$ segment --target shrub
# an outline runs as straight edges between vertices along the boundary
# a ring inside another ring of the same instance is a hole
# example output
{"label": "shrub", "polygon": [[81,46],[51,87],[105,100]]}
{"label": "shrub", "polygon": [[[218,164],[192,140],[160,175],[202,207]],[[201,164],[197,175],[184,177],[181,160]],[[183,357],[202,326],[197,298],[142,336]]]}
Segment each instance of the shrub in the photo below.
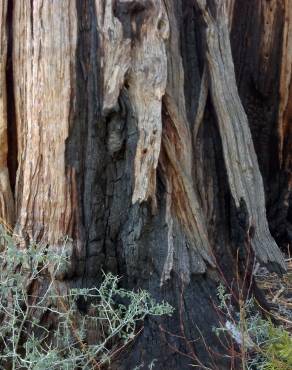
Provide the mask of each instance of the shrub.
{"label": "shrub", "polygon": [[249,370],[288,370],[292,369],[292,336],[281,325],[277,326],[269,319],[263,318],[256,305],[253,299],[250,299],[241,304],[238,313],[232,305],[231,300],[231,295],[226,293],[224,288],[221,284],[218,288],[218,297],[220,302],[219,307],[224,314],[225,323],[222,323],[222,327],[214,329],[218,335],[223,332],[228,332],[240,348],[243,349],[240,354],[243,358],[241,363],[243,368]]}
{"label": "shrub", "polygon": [[[56,275],[68,262],[66,255],[66,239],[61,252],[57,253],[53,251],[45,245],[33,243],[24,249],[17,246],[13,238],[2,226],[0,232],[2,249],[0,255],[0,362],[1,368],[42,370],[47,369],[97,369],[102,365],[109,362],[119,349],[135,338],[137,334],[137,324],[143,321],[146,315],[169,315],[173,312],[173,308],[165,302],[160,303],[155,302],[147,291],[141,290],[136,292],[123,289],[118,286],[119,278],[110,274],[105,274],[103,281],[99,287],[89,288],[69,288],[56,281]],[[78,304],[80,300],[87,301],[87,310],[84,314],[78,310]],[[88,339],[92,330],[98,335],[98,339],[93,343]]]}

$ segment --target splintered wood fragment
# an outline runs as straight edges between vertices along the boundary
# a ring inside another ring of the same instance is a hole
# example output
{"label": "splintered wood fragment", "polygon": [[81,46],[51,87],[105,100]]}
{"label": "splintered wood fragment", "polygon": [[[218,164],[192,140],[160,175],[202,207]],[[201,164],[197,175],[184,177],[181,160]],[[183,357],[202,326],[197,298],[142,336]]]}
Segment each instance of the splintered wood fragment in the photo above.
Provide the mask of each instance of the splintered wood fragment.
{"label": "splintered wood fragment", "polygon": [[23,231],[32,239],[38,239],[42,237],[51,245],[58,244],[64,235],[71,235],[74,219],[74,211],[76,207],[75,180],[75,173],[72,168],[66,168],[65,157],[65,144],[69,134],[70,120],[75,98],[75,53],[77,38],[77,18],[75,2],[69,0],[55,1],[44,0],[40,1],[18,1],[14,3],[13,20],[13,58],[15,103],[19,159],[19,164],[16,185],[17,224],[16,232],[21,235]]}
{"label": "splintered wood fragment", "polygon": [[7,0],[2,0],[0,4],[0,221],[12,226],[14,218],[14,203],[9,179],[9,175],[7,165],[8,144],[7,133],[7,107],[6,84],[6,73],[7,51],[7,26],[6,22],[7,12],[7,7],[8,3]]}
{"label": "splintered wood fragment", "polygon": [[156,186],[156,171],[161,146],[162,124],[161,112],[162,108],[162,96],[164,95],[167,81],[167,59],[165,47],[165,41],[168,37],[168,21],[163,3],[163,1],[151,1],[151,7],[149,3],[144,11],[142,24],[139,25],[140,29],[132,48],[132,62],[128,77],[128,86],[129,94],[137,120],[139,136],[136,151],[134,168],[135,174],[135,181],[132,202],[142,202],[150,198],[154,209],[156,208],[156,198],[155,194]]}
{"label": "splintered wood fragment", "polygon": [[165,42],[168,37],[169,25],[162,0],[151,0],[146,2],[142,0],[134,0],[113,2],[112,0],[96,1],[97,20],[100,42],[103,53],[101,64],[103,75],[103,110],[104,116],[116,107],[121,89],[125,83],[137,122],[138,140],[134,165],[134,187],[132,199],[132,203],[151,200],[154,210],[156,207],[156,170],[160,151],[162,127],[161,118],[161,101],[165,91],[167,76],[167,60],[165,48]]}
{"label": "splintered wood fragment", "polygon": [[123,26],[119,19],[114,14],[114,5],[112,0],[103,0],[105,1],[96,0],[95,3],[96,7],[97,21],[99,36],[100,46],[103,51],[101,66],[103,74],[103,109],[104,115],[116,106],[121,89],[124,83],[125,75],[129,68],[131,60],[131,38],[124,35]]}
{"label": "splintered wood fragment", "polygon": [[218,122],[222,142],[223,152],[231,193],[238,208],[242,200],[245,202],[249,216],[249,224],[251,232],[251,243],[257,257],[263,264],[270,264],[271,268],[278,268],[285,271],[285,261],[269,230],[266,215],[264,189],[262,180],[247,118],[238,94],[231,51],[228,26],[224,2],[217,0],[211,0],[213,11],[212,16],[209,8],[203,0],[197,0],[206,26],[206,36],[207,56],[211,95]]}

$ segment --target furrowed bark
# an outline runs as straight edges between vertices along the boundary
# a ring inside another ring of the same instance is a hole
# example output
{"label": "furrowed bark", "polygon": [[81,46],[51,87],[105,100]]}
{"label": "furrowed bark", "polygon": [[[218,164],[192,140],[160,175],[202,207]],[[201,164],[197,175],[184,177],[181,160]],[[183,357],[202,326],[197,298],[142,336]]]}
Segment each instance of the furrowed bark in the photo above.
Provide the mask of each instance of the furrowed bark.
{"label": "furrowed bark", "polygon": [[7,125],[8,125],[7,118],[7,105],[6,82],[7,47],[7,0],[2,0],[0,6],[0,220],[12,227],[14,220],[14,203],[10,185],[8,168],[7,163],[8,148]]}
{"label": "furrowed bark", "polygon": [[[186,369],[196,364],[196,355],[208,368],[229,369],[233,366],[211,328],[219,326],[217,286],[223,279],[233,286],[240,267],[252,263],[253,254],[247,262],[247,248],[251,242],[257,259],[275,269],[284,270],[283,258],[270,234],[266,217],[266,207],[272,235],[281,241],[284,233],[288,234],[291,215],[291,107],[291,6],[289,2],[244,0],[43,0],[13,1],[12,45],[13,49],[13,88],[6,89],[7,44],[6,13],[7,1],[2,1],[0,17],[0,143],[0,178],[6,186],[0,181],[0,216],[10,221],[9,186],[7,163],[7,124],[10,128],[9,139],[17,135],[7,118],[6,99],[15,105],[18,146],[18,166],[15,192],[16,206],[16,231],[29,243],[31,239],[43,240],[51,247],[59,247],[65,234],[74,240],[65,247],[73,262],[70,270],[57,277],[64,281],[59,286],[91,287],[98,285],[105,270],[122,276],[121,283],[128,289],[146,288],[157,300],[166,300],[176,308],[173,317],[145,319],[142,333],[110,366],[122,370],[145,364],[141,367],[146,370],[155,358],[155,369]],[[92,326],[89,342],[99,337]],[[213,358],[207,348],[224,355]],[[16,99],[5,98],[6,90]],[[273,206],[281,213],[274,215]],[[86,313],[87,302],[81,308]]]}

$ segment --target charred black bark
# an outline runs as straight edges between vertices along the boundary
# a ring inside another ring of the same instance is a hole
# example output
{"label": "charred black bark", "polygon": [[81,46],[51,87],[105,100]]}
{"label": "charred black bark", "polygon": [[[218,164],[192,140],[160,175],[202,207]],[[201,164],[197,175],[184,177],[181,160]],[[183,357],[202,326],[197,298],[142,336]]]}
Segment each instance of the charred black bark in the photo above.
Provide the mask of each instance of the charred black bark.
{"label": "charred black bark", "polygon": [[[72,194],[74,209],[68,232],[74,241],[74,251],[71,268],[64,277],[68,285],[87,287],[99,284],[103,271],[121,275],[121,284],[130,289],[142,288],[149,291],[155,299],[168,301],[176,310],[171,318],[146,319],[143,330],[132,344],[116,357],[111,367],[120,370],[132,368],[148,369],[153,360],[157,370],[180,370],[189,368],[190,364],[208,367],[212,369],[238,369],[239,365],[223,356],[228,352],[213,331],[221,319],[218,310],[217,287],[222,280],[229,286],[245,275],[247,288],[253,285],[252,269],[256,252],[250,244],[256,230],[251,222],[248,205],[243,199],[235,199],[230,179],[230,164],[226,160],[218,111],[210,67],[206,61],[212,59],[206,14],[211,13],[220,30],[217,1],[207,1],[206,9],[202,8],[201,1],[165,0],[157,10],[154,1],[111,1],[113,19],[120,22],[117,34],[101,27],[106,10],[105,3],[92,0],[76,0],[77,28],[77,41],[75,63],[72,67],[75,85],[71,92],[70,124],[65,156],[66,169],[76,181]],[[260,2],[237,0],[234,8],[231,36],[233,57],[239,94],[247,115],[264,183],[270,230],[278,242],[284,245],[291,239],[291,202],[288,167],[282,167],[277,153],[269,149],[279,146],[277,123],[280,99],[280,67],[278,59],[282,49],[280,43],[283,37],[284,13],[280,5],[273,11],[277,20],[272,42],[277,44],[267,56],[256,46],[262,42],[264,28]],[[104,35],[109,32],[110,48],[121,47],[122,53],[118,54],[119,80],[112,93],[105,97],[106,52]],[[145,134],[145,149],[139,140],[147,130],[142,124],[135,93],[145,88],[146,93],[145,106],[158,103],[162,105],[158,115],[151,117],[150,123],[161,114],[161,126],[157,125]],[[14,141],[14,92],[10,85],[14,77],[10,68],[7,74],[7,93],[12,102],[8,106],[8,119],[11,123],[9,151],[12,184],[14,189],[16,165],[16,145]],[[154,58],[139,69],[151,44],[143,33],[154,17],[160,17],[150,38],[155,44]],[[137,170],[149,160],[146,191],[137,179]],[[156,62],[163,66],[161,75],[167,74],[167,81],[156,81],[151,65]],[[151,157],[151,151],[157,152],[157,142],[160,150],[158,164]],[[154,80],[155,94],[149,94],[148,78]],[[135,85],[135,78],[145,81],[145,86]],[[12,40],[9,39],[8,58],[12,52]],[[80,309],[86,310],[86,302],[80,302]],[[131,57],[122,58],[127,51]],[[12,17],[11,4],[8,13]],[[235,305],[238,293],[235,289]]]}
{"label": "charred black bark", "polygon": [[[129,289],[143,288],[149,290],[157,300],[165,299],[177,309],[171,319],[147,320],[143,331],[129,349],[124,352],[114,367],[121,369],[132,368],[143,363],[145,370],[154,359],[156,369],[183,369],[198,359],[208,367],[225,369],[230,366],[223,356],[224,350],[211,328],[218,326],[219,315],[216,309],[217,302],[216,291],[222,270],[227,281],[231,282],[237,272],[235,264],[238,248],[244,251],[246,230],[231,199],[222,152],[221,141],[212,105],[209,99],[194,149],[197,158],[194,170],[195,182],[208,223],[208,234],[219,269],[209,269],[203,274],[197,274],[193,259],[189,254],[189,248],[184,229],[179,220],[174,220],[173,231],[174,244],[173,259],[173,268],[167,281],[162,281],[162,272],[169,253],[168,238],[168,226],[166,220],[166,203],[167,189],[163,171],[157,170],[157,214],[153,216],[150,205],[145,203],[132,205],[134,159],[138,135],[136,118],[127,91],[127,85],[122,89],[116,106],[104,116],[101,112],[102,92],[102,68],[100,64],[101,51],[96,31],[95,7],[93,1],[76,2],[79,22],[77,55],[76,59],[77,91],[76,110],[67,147],[67,165],[75,168],[78,180],[78,196],[80,207],[80,225],[75,235],[86,247],[77,255],[76,266],[72,279],[79,285],[96,285],[101,277],[101,270],[117,273],[123,277],[122,282]],[[197,110],[204,59],[204,53],[202,37],[204,31],[200,16],[191,2],[174,2],[176,21],[180,30],[179,41],[185,76],[184,90],[189,127],[192,131]],[[242,261],[247,257],[243,254]]]}
{"label": "charred black bark", "polygon": [[[117,273],[123,277],[122,284],[131,289],[142,288],[149,290],[157,300],[166,300],[176,308],[175,314],[169,319],[146,320],[143,331],[132,345],[121,354],[112,368],[126,369],[141,365],[145,370],[154,359],[156,369],[184,369],[198,361],[211,368],[225,369],[231,366],[223,356],[225,350],[212,331],[212,327],[217,327],[219,320],[217,305],[216,288],[222,278],[231,283],[238,272],[244,274],[247,261],[252,265],[253,255],[249,255],[246,248],[247,242],[248,225],[245,206],[237,210],[231,196],[223,157],[221,140],[212,103],[208,97],[202,124],[194,146],[194,182],[208,226],[208,236],[217,265],[216,269],[208,267],[204,273],[198,274],[194,265],[195,259],[191,256],[184,228],[179,219],[173,219],[173,264],[167,280],[163,280],[162,275],[169,253],[168,236],[169,226],[166,221],[167,205],[167,186],[164,171],[159,167],[157,175],[157,214],[153,215],[150,203],[132,204],[134,181],[134,162],[138,136],[137,121],[128,92],[127,84],[122,88],[117,103],[114,108],[103,113],[101,108],[103,99],[102,82],[101,47],[96,29],[96,11],[94,1],[87,0],[82,2],[77,1],[78,27],[78,42],[76,58],[77,94],[76,109],[70,134],[67,144],[67,165],[75,168],[78,180],[78,197],[80,209],[80,224],[76,230],[76,237],[84,247],[76,255],[75,270],[71,278],[79,285],[91,286],[99,282],[102,270]],[[275,75],[270,84],[261,78],[261,84],[268,85],[275,92],[260,93],[255,80],[260,74],[252,67],[256,51],[237,39],[246,37],[246,32],[255,33],[254,23],[244,24],[237,19],[240,13],[235,10],[232,30],[233,50],[240,93],[247,111],[259,160],[266,185],[269,179],[271,156],[266,150],[275,138],[273,123],[276,117],[277,107],[271,108],[273,99],[277,99],[278,85],[273,83],[279,79],[278,65],[273,64],[271,68]],[[185,105],[189,128],[193,130],[198,104],[204,65],[204,27],[200,13],[193,2],[175,1],[172,5],[179,31],[178,42],[184,73],[184,85]],[[127,15],[118,6],[115,11],[122,22]],[[261,135],[260,125],[265,125],[265,140]],[[129,24],[125,35],[132,35]],[[256,36],[249,35],[253,42],[257,44]],[[245,102],[253,101],[252,108]],[[258,15],[254,9],[253,16],[257,19]],[[273,56],[276,64],[277,50]],[[244,3],[244,9],[252,10]],[[258,120],[257,112],[263,112]],[[272,172],[280,169],[274,166]],[[261,59],[257,65],[261,69]],[[260,29],[255,34],[260,36]],[[270,69],[265,72],[270,75]]]}
{"label": "charred black bark", "polygon": [[74,274],[79,284],[87,286],[94,279],[101,275],[100,271],[104,264],[104,239],[106,222],[105,217],[106,165],[107,161],[106,144],[106,126],[105,117],[101,117],[101,103],[102,99],[101,90],[102,79],[100,63],[101,53],[97,32],[96,11],[94,1],[76,1],[77,10],[78,32],[76,55],[76,107],[71,114],[72,125],[66,145],[66,161],[68,166],[76,171],[78,199],[78,220],[75,226],[73,237],[79,244],[76,249],[76,262]]}

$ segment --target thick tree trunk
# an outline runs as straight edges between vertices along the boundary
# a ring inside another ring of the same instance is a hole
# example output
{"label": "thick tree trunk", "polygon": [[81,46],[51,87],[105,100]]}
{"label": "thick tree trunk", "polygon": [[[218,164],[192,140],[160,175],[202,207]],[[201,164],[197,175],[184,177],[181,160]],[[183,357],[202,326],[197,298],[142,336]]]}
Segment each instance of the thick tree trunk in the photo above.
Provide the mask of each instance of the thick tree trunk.
{"label": "thick tree trunk", "polygon": [[196,356],[210,368],[230,368],[229,361],[213,353],[225,352],[211,329],[219,324],[216,303],[216,288],[223,277],[229,282],[236,277],[237,268],[250,264],[250,255],[277,272],[285,271],[285,263],[277,244],[285,250],[292,237],[291,123],[292,119],[292,5],[289,1],[231,0],[57,0],[0,0],[0,215],[27,242],[41,239],[57,250],[61,247],[63,235],[69,235],[73,242],[67,248],[72,261],[70,269],[58,277],[68,285],[91,286],[100,282],[101,270],[117,273],[128,288],[146,288],[157,298],[166,300],[177,309],[172,318],[146,321],[144,330],[113,367],[126,370],[143,363],[145,369],[156,358],[155,369],[186,369]]}

